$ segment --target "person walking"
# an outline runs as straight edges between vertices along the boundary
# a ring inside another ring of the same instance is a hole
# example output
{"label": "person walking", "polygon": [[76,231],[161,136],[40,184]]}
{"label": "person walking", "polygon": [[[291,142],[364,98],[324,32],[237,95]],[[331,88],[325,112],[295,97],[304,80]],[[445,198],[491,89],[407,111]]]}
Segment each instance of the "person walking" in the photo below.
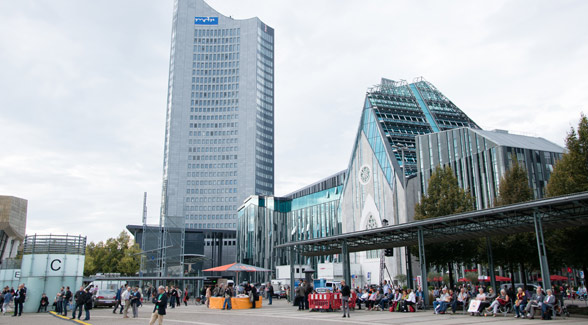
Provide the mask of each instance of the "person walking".
{"label": "person walking", "polygon": [[129,318],[128,315],[128,310],[130,307],[131,289],[130,285],[129,287],[125,288],[127,289],[121,294],[121,300],[124,307],[123,316],[123,318]]}
{"label": "person walking", "polygon": [[2,307],[2,315],[4,316],[6,314],[9,304],[13,298],[13,292],[7,289],[4,292],[4,299]]}
{"label": "person walking", "polygon": [[24,288],[24,284],[20,284],[15,294],[14,299],[14,307],[15,305],[13,317],[19,316],[20,317],[22,313],[23,305],[25,301],[26,297],[26,292]]}
{"label": "person walking", "polygon": [[182,294],[182,290],[180,290],[178,286],[175,286],[177,293],[176,300],[176,304],[178,307],[181,306],[181,300],[180,302],[183,292]]}
{"label": "person walking", "polygon": [[153,299],[154,308],[149,325],[154,325],[157,320],[158,324],[161,325],[163,324],[163,319],[166,314],[167,302],[167,296],[165,293],[165,288],[159,285],[157,297]]}
{"label": "person walking", "polygon": [[113,313],[116,313],[117,310],[120,305],[120,314],[124,313],[123,312],[123,307],[122,303],[121,296],[124,291],[122,290],[126,290],[124,285],[117,290],[115,298],[116,302],[115,306],[113,310]]}
{"label": "person walking", "polygon": [[183,297],[183,301],[185,306],[189,305],[188,304],[189,298],[189,288],[187,285],[184,290]]}
{"label": "person walking", "polygon": [[267,285],[268,287],[268,299],[269,301],[268,305],[272,305],[273,296],[274,292],[274,289],[271,283],[269,281]]}
{"label": "person walking", "polygon": [[343,318],[347,317],[351,317],[349,315],[349,300],[351,293],[350,287],[346,284],[345,280],[341,280],[341,292],[342,300]]}
{"label": "person walking", "polygon": [[133,318],[138,318],[138,308],[141,302],[141,297],[142,297],[138,287],[136,287],[132,295],[131,300],[130,299],[133,314]]}
{"label": "person walking", "polygon": [[175,307],[178,295],[178,292],[175,286],[172,286],[170,293],[170,306],[173,310]]}
{"label": "person walking", "polygon": [[72,315],[71,319],[75,319],[76,313],[77,310],[78,312],[78,317],[76,318],[80,319],[81,318],[82,310],[84,306],[86,298],[86,291],[84,290],[84,286],[81,286],[77,292],[75,293],[74,298],[75,305],[73,310],[72,311]]}
{"label": "person walking", "polygon": [[63,299],[63,308],[62,306],[63,312],[63,316],[67,317],[67,313],[69,304],[72,298],[72,293],[69,286],[67,286],[65,291],[65,295]]}
{"label": "person walking", "polygon": [[47,312],[48,302],[48,298],[45,293],[43,293],[41,298],[39,307],[37,313],[40,313],[42,309],[44,311],[42,312]]}
{"label": "person walking", "polygon": [[206,307],[209,308],[210,303],[210,299],[212,295],[212,289],[210,285],[209,287],[207,287],[205,295],[206,303]]}

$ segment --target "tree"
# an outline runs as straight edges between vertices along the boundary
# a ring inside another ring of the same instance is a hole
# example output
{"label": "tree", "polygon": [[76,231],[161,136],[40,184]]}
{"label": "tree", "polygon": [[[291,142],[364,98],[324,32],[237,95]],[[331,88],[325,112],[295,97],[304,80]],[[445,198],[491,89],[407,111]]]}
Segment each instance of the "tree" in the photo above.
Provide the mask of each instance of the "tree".
{"label": "tree", "polygon": [[[547,186],[546,191],[548,196],[556,196],[588,191],[588,118],[582,113],[577,130],[571,129],[566,138],[566,147],[568,152],[564,153],[561,160],[556,163]],[[586,235],[588,232],[588,227],[585,226],[581,227],[575,227],[547,232],[546,240],[548,252],[552,256],[557,256],[561,258],[561,262],[576,268],[582,268],[586,279],[588,272],[588,254],[585,253],[586,244]]]}
{"label": "tree", "polygon": [[120,273],[124,275],[134,275],[139,271],[140,263],[140,249],[137,244],[133,241],[131,237],[126,231],[122,231],[117,238],[110,238],[103,242],[101,241],[97,243],[91,242],[86,246],[86,250],[84,274],[87,276],[98,273]]}
{"label": "tree", "polygon": [[[495,263],[509,266],[511,273],[514,273],[514,266],[517,264],[525,275],[525,266],[533,267],[538,263],[530,263],[529,257],[536,255],[537,249],[535,243],[535,237],[533,233],[520,233],[518,234],[501,236],[492,238],[492,249]],[[513,164],[511,168],[507,170],[501,179],[499,187],[499,194],[494,205],[499,206],[513,204],[528,201],[533,199],[533,193],[529,185],[528,172],[518,161],[514,153],[512,157]],[[522,280],[526,285],[526,274]],[[511,275],[512,282],[514,288],[514,277]]]}
{"label": "tree", "polygon": [[[457,179],[449,166],[443,167],[438,166],[433,173],[428,184],[427,196],[421,197],[421,202],[415,206],[415,219],[419,220],[444,216],[474,210],[473,199],[469,191],[460,188]],[[461,240],[444,243],[438,243],[426,246],[427,255],[427,262],[432,265],[443,266],[447,266],[449,273],[449,279],[450,287],[453,287],[454,282],[453,275],[453,263],[464,262],[471,262],[477,254],[477,249],[478,243],[474,240]]]}

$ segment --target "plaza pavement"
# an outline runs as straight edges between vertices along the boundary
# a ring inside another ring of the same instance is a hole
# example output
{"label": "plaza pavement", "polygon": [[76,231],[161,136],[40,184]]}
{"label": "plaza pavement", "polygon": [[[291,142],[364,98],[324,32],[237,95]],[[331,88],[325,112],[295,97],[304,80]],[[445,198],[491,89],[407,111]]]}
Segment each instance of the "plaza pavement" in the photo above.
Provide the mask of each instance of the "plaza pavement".
{"label": "plaza pavement", "polygon": [[[433,315],[432,311],[422,311],[415,313],[393,313],[381,311],[373,311],[359,310],[351,311],[351,318],[342,318],[342,312],[319,312],[299,311],[284,300],[274,300],[274,304],[270,306],[265,305],[260,309],[221,311],[223,310],[210,310],[201,305],[190,305],[168,309],[168,314],[165,318],[164,324],[190,325],[189,324],[201,325],[232,324],[230,325],[251,324],[261,325],[280,324],[314,325],[319,324],[360,324],[365,325],[388,324],[458,324],[462,325],[473,324],[556,324],[588,324],[588,318],[576,318],[558,319],[547,322],[538,319],[532,320],[514,319],[511,313],[506,317],[476,317],[460,314]],[[147,304],[139,309],[139,318],[123,319],[121,314],[113,314],[111,309],[93,309],[91,313],[91,320],[86,322],[93,325],[110,324],[134,325],[139,324],[148,324],[152,308],[152,304]],[[76,324],[70,321],[61,319],[49,314],[33,314],[23,314],[23,317],[0,316],[0,324],[39,324],[43,325]]]}

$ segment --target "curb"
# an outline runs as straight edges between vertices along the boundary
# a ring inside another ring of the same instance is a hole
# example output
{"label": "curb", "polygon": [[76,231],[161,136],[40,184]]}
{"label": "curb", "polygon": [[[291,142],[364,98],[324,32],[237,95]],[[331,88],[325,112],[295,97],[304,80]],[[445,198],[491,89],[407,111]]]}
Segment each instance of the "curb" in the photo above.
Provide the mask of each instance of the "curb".
{"label": "curb", "polygon": [[53,316],[67,321],[84,325],[93,325],[91,324],[80,320],[74,319],[73,319],[60,315],[53,311],[48,312]]}

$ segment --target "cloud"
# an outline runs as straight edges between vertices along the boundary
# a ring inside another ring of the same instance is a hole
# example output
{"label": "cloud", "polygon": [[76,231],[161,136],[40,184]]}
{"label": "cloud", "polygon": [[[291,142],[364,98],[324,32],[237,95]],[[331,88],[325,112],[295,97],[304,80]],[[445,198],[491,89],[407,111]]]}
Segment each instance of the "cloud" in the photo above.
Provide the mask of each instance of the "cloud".
{"label": "cloud", "polygon": [[[586,112],[588,82],[584,76],[588,68],[588,22],[583,16],[588,8],[586,1],[412,1],[212,1],[208,2],[220,12],[238,18],[257,16],[276,30],[275,104],[276,128],[276,195],[283,195],[347,168],[366,90],[384,77],[397,80],[425,76],[481,126],[539,135],[561,145],[569,127],[576,124],[581,111]],[[88,235],[90,240],[101,240],[117,235],[127,224],[140,222],[143,191],[149,192],[149,222],[158,221],[161,187],[164,127],[172,9],[172,1],[60,1],[0,1],[0,146],[0,193],[29,199],[28,233],[64,233]]]}

